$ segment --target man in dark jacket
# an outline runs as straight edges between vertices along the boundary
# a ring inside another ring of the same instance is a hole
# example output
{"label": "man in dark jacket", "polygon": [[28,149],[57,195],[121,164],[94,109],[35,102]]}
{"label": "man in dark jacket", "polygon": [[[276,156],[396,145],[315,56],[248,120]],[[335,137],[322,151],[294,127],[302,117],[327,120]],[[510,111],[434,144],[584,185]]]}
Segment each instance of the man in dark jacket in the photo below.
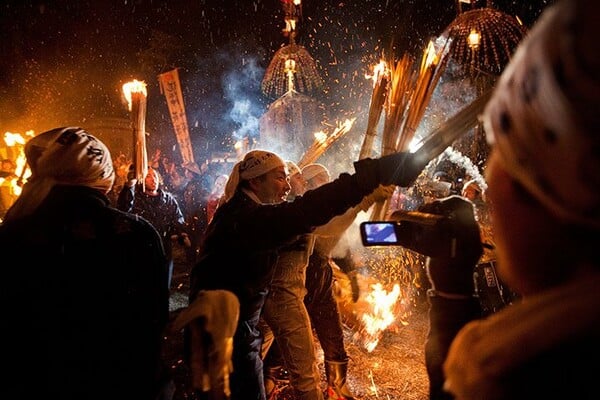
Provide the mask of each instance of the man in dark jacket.
{"label": "man in dark jacket", "polygon": [[223,203],[217,210],[207,230],[198,262],[191,272],[190,302],[194,300],[200,290],[222,289],[232,291],[240,300],[240,318],[234,338],[232,362],[234,367],[231,377],[232,400],[265,399],[262,362],[260,358],[261,338],[257,326],[277,258],[279,248],[300,234],[307,233],[357,204],[381,184],[395,184],[405,186],[413,182],[424,167],[423,161],[417,162],[408,154],[400,153],[376,159],[365,159],[355,163],[356,174],[343,173],[337,179],[290,202],[282,202],[290,188],[289,179],[285,162],[273,152],[254,150],[246,154],[243,160],[235,165],[227,183]]}
{"label": "man in dark jacket", "polygon": [[162,239],[168,262],[168,273],[169,288],[172,278],[174,265],[173,254],[173,240],[176,239],[182,244],[189,248],[191,244],[186,229],[184,216],[174,195],[161,187],[161,178],[158,172],[152,168],[149,168],[144,180],[144,185],[137,184],[135,179],[130,179],[123,187],[118,197],[117,208],[123,211],[138,215],[149,221],[158,232]]}
{"label": "man in dark jacket", "polygon": [[145,220],[110,207],[106,194],[113,184],[114,174],[109,150],[104,144],[81,128],[59,128],[37,135],[26,144],[25,151],[32,174],[0,228],[0,252],[16,256],[16,265],[5,269],[0,299],[3,328],[0,335],[0,353],[6,365],[0,384],[0,399],[28,399],[59,398],[65,400],[99,399],[155,399],[162,385],[160,354],[163,333],[168,317],[168,298],[166,258],[157,231]]}

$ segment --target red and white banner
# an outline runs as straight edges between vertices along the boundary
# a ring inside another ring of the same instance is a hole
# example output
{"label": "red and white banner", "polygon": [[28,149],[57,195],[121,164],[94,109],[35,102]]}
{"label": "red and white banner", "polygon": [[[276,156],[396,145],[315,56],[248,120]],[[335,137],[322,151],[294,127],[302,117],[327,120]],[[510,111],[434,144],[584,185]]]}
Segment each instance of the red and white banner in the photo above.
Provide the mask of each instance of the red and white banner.
{"label": "red and white banner", "polygon": [[182,157],[183,163],[193,162],[194,158],[189,133],[187,121],[178,72],[178,68],[158,75],[161,93],[166,97],[168,108],[170,112],[172,122]]}

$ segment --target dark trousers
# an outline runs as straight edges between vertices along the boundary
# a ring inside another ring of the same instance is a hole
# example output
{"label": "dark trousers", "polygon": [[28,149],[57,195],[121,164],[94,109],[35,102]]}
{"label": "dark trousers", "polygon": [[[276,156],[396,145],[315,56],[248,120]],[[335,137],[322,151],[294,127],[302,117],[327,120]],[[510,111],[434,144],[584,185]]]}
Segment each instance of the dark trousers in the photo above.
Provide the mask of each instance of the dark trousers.
{"label": "dark trousers", "polygon": [[240,316],[236,331],[233,340],[233,352],[232,356],[233,372],[230,376],[231,390],[231,400],[265,400],[266,396],[264,387],[263,364],[261,356],[262,337],[258,328],[260,316],[267,292],[265,291],[255,296],[251,299],[245,299],[239,296],[240,302]]}

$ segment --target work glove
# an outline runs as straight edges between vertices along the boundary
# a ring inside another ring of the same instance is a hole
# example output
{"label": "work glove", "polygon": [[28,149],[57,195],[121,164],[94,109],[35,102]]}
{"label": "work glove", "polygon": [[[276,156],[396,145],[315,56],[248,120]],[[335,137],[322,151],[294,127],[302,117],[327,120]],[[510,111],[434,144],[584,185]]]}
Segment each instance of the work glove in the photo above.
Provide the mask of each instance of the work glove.
{"label": "work glove", "polygon": [[395,190],[396,186],[394,185],[382,186],[384,185],[379,185],[372,193],[364,197],[362,201],[358,204],[359,209],[363,211],[367,211],[375,202],[382,202],[390,198],[393,194]]}
{"label": "work glove", "polygon": [[[434,201],[420,207],[418,211],[445,216],[436,226],[437,234],[431,238],[435,240],[449,241],[449,246],[451,250],[449,254],[429,258],[427,264],[427,274],[433,290],[470,297],[474,292],[473,272],[476,265],[483,252],[480,235],[479,226],[475,218],[474,207],[471,202],[459,196],[452,196]],[[427,241],[427,236],[422,238]]]}
{"label": "work glove", "polygon": [[376,159],[367,158],[354,162],[354,165],[359,185],[364,188],[373,190],[380,184],[385,186],[390,185],[395,185],[403,187],[408,187],[413,183],[427,164],[424,160],[416,158],[412,153],[401,152],[384,156],[380,158]]}

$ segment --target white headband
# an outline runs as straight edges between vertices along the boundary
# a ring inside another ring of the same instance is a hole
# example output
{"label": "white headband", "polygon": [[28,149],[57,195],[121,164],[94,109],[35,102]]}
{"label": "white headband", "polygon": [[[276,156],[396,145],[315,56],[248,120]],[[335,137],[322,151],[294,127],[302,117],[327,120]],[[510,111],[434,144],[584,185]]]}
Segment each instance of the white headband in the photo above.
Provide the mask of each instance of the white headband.
{"label": "white headband", "polygon": [[82,129],[77,127],[66,127],[51,130],[40,134],[31,139],[25,146],[25,153],[32,172],[30,179],[24,186],[21,194],[6,215],[5,220],[18,218],[31,214],[42,202],[54,186],[58,184],[90,187],[106,193],[112,188],[115,175],[109,149],[99,140]]}
{"label": "white headband", "polygon": [[222,200],[225,202],[229,201],[235,193],[241,180],[249,180],[260,176],[278,167],[282,167],[286,168],[286,164],[277,154],[263,150],[252,150],[246,154],[243,160],[235,164],[227,182]]}

